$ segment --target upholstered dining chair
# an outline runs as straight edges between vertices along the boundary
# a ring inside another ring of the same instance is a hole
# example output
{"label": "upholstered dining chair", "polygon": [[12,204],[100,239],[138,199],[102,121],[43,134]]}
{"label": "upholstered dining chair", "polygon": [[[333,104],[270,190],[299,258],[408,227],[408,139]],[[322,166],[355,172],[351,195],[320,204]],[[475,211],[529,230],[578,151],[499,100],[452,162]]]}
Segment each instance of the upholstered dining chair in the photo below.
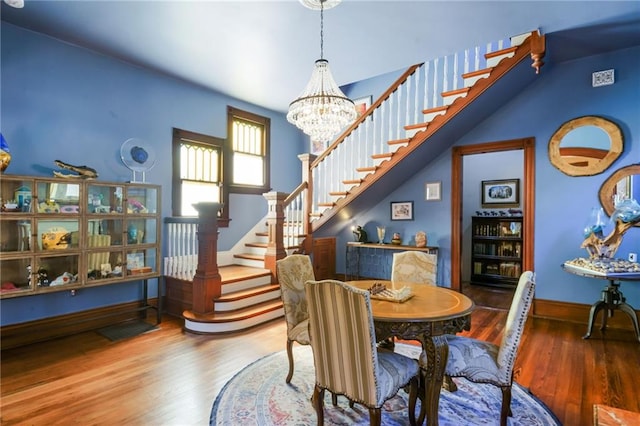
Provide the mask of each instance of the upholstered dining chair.
{"label": "upholstered dining chair", "polygon": [[[535,287],[535,273],[527,271],[520,276],[507,318],[500,345],[498,346],[492,343],[457,335],[446,335],[449,348],[449,355],[445,375],[449,377],[463,377],[473,382],[480,383],[488,383],[499,387],[502,392],[502,402],[500,418],[500,424],[503,426],[507,424],[507,417],[512,415],[510,406],[514,364],[521,338],[533,298]],[[449,380],[450,391],[455,391],[455,384]]]}
{"label": "upholstered dining chair", "polygon": [[437,255],[429,254],[419,251],[404,251],[393,254],[391,278],[392,281],[402,281],[416,283],[422,283],[432,285],[436,285],[437,277]]}
{"label": "upholstered dining chair", "polygon": [[287,326],[287,340],[286,347],[289,364],[289,371],[286,379],[286,383],[290,383],[294,372],[293,345],[294,341],[302,345],[309,345],[308,320],[307,304],[304,285],[307,281],[315,279],[312,263],[309,256],[300,254],[293,254],[276,261],[276,272],[278,281],[280,285],[286,324]]}
{"label": "upholstered dining chair", "polygon": [[317,416],[317,425],[324,424],[324,391],[328,390],[334,394],[344,395],[353,403],[359,403],[367,407],[369,411],[371,425],[381,425],[381,408],[385,401],[396,395],[400,388],[410,385],[408,410],[410,424],[415,425],[415,408],[417,399],[419,366],[416,360],[394,352],[377,348],[375,342],[375,332],[371,308],[370,293],[336,280],[322,280],[320,281],[308,281],[305,286],[309,313],[309,335],[314,358],[315,374],[315,385],[312,400]]}

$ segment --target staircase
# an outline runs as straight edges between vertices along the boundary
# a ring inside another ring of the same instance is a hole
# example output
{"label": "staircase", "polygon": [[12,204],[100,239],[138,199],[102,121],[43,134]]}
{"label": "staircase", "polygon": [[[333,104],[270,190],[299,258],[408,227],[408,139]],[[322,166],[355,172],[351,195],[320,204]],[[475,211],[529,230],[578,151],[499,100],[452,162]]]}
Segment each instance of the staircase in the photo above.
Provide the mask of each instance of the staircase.
{"label": "staircase", "polygon": [[[511,80],[511,87],[522,88],[531,83],[534,77],[530,68],[524,74],[521,64],[530,55],[537,75],[544,55],[544,38],[536,31],[502,41],[479,48],[472,49],[447,57],[412,66],[358,119],[321,156],[301,155],[303,181],[291,194],[273,193],[264,194],[269,202],[266,229],[254,232],[254,237],[244,244],[241,252],[233,254],[233,265],[220,267],[219,272],[222,279],[221,295],[214,299],[214,312],[198,316],[187,308],[181,315],[185,318],[185,329],[198,333],[215,334],[241,330],[284,316],[279,288],[275,281],[275,260],[294,252],[311,253],[312,234],[348,206],[355,211],[378,201],[381,194],[368,190],[378,183],[387,188],[396,188],[410,174],[424,167],[425,159],[433,158],[449,147],[450,141],[458,139],[452,129],[463,132],[491,114],[492,110],[508,100],[512,92],[499,87],[502,80]],[[167,293],[169,298],[169,283],[172,278],[167,277]],[[190,281],[183,280],[181,285],[186,288]]]}

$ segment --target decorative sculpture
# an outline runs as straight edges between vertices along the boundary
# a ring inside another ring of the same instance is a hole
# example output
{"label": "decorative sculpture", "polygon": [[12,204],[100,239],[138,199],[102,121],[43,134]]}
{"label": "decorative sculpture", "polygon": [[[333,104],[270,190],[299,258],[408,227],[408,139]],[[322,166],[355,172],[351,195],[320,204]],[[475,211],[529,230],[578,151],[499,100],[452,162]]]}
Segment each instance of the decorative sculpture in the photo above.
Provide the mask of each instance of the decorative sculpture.
{"label": "decorative sculpture", "polygon": [[95,179],[99,176],[96,170],[87,166],[76,166],[69,164],[63,162],[59,160],[55,160],[54,163],[60,168],[74,172],[75,174],[64,173],[57,171],[53,171],[54,177],[69,178]]}
{"label": "decorative sculpture", "polygon": [[611,219],[615,223],[614,228],[606,237],[603,236],[602,223],[597,220],[590,226],[585,229],[585,239],[580,247],[586,249],[591,259],[606,258],[612,259],[622,241],[623,236],[626,231],[640,221],[640,205],[634,200],[627,199],[617,204]]}
{"label": "decorative sculpture", "polygon": [[357,226],[357,228],[353,229],[352,233],[353,232],[356,243],[357,242],[365,243],[368,242],[368,236],[366,232],[362,227],[363,226]]}

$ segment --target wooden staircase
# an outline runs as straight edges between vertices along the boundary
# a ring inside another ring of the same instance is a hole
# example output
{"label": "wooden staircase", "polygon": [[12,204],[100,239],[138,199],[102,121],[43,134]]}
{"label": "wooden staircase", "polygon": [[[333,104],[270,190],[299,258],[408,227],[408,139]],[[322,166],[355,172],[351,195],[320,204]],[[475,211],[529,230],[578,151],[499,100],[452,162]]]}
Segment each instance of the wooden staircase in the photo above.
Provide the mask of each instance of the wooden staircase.
{"label": "wooden staircase", "polygon": [[[231,265],[218,268],[222,279],[222,294],[214,300],[214,312],[202,315],[194,314],[186,302],[183,306],[184,308],[180,314],[185,320],[185,328],[195,333],[214,334],[233,332],[243,330],[283,316],[284,314],[280,293],[279,283],[272,283],[271,272],[264,268],[236,265]],[[184,284],[190,288],[192,282],[188,281]]]}

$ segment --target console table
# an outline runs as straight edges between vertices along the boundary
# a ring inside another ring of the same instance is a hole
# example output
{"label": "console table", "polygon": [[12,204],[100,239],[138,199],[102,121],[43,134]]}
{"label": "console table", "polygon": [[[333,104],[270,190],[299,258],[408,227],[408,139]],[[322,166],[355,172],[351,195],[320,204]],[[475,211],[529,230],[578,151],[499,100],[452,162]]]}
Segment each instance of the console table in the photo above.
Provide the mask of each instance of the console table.
{"label": "console table", "polygon": [[627,303],[625,298],[620,290],[620,281],[635,281],[640,282],[640,273],[603,273],[582,268],[573,267],[572,265],[564,264],[561,267],[567,272],[577,275],[592,278],[609,280],[608,285],[601,291],[601,299],[593,304],[590,310],[587,333],[582,337],[587,340],[591,335],[596,317],[601,310],[605,310],[600,330],[605,330],[607,322],[607,318],[613,317],[615,310],[619,310],[625,313],[630,317],[633,324],[638,341],[640,341],[640,329],[637,315],[633,307]]}
{"label": "console table", "polygon": [[356,280],[361,278],[360,270],[362,266],[371,266],[367,278],[390,279],[391,267],[390,253],[404,251],[421,251],[430,254],[438,255],[438,247],[433,246],[420,247],[405,245],[370,243],[348,242],[346,246],[345,280]]}

